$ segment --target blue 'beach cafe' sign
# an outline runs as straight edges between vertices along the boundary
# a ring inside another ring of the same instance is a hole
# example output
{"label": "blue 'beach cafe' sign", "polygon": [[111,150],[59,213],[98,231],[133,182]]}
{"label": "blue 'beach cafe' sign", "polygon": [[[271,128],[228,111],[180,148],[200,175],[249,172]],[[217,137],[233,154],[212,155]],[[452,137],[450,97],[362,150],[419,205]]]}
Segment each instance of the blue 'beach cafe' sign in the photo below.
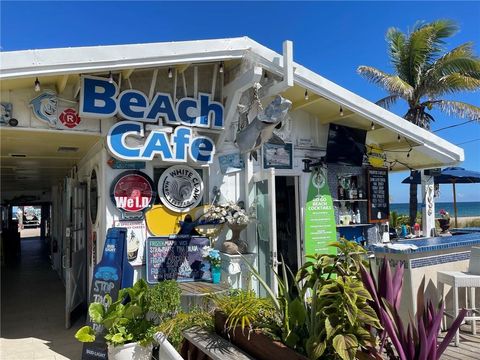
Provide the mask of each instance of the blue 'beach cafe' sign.
{"label": "blue 'beach cafe' sign", "polygon": [[[137,90],[125,90],[119,93],[118,85],[104,78],[89,76],[83,76],[81,80],[80,107],[79,112],[81,117],[108,118],[118,115],[126,120],[117,123],[111,127],[107,136],[108,149],[116,157],[123,160],[138,161],[152,160],[155,155],[159,155],[162,160],[167,162],[186,163],[188,157],[196,163],[212,163],[215,150],[214,142],[207,136],[194,136],[191,128],[224,129],[224,109],[221,103],[211,100],[211,95],[199,93],[198,99],[187,97],[180,99],[175,105],[169,93],[156,93],[151,102],[145,94]],[[152,123],[174,128],[172,135],[163,130],[152,130],[141,147],[128,146],[126,139],[130,136],[144,138],[143,123]]]}

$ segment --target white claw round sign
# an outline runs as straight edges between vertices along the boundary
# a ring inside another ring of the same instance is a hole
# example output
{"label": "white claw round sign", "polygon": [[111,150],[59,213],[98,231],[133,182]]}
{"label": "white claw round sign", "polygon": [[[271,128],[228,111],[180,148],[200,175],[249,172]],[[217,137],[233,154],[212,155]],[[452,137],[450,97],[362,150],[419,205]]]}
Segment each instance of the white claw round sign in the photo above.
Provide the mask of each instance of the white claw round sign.
{"label": "white claw round sign", "polygon": [[167,168],[161,176],[158,183],[158,193],[163,204],[172,211],[181,213],[188,212],[199,204],[202,200],[204,188],[203,186],[203,182],[198,172],[189,166],[182,165],[178,165]]}

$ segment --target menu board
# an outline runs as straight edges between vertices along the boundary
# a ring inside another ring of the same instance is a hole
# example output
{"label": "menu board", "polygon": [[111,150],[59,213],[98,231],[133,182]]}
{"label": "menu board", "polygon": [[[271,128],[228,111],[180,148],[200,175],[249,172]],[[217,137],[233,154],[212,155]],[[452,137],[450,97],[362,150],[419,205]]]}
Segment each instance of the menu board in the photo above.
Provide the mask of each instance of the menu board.
{"label": "menu board", "polygon": [[387,169],[371,168],[367,170],[368,198],[368,219],[370,223],[384,222],[389,220],[389,202],[388,179],[388,173]]}
{"label": "menu board", "polygon": [[162,237],[148,237],[146,244],[146,261],[147,283],[154,284],[164,280],[191,281],[201,280],[203,276],[209,269],[209,263],[203,260],[202,251],[204,248],[210,245],[209,239],[205,237],[199,237],[187,235],[173,235]]}
{"label": "menu board", "polygon": [[336,254],[336,248],[328,245],[336,241],[337,237],[333,203],[328,184],[327,169],[321,168],[312,172],[310,178],[306,203],[305,208],[305,253],[309,255],[325,253],[330,254]]}

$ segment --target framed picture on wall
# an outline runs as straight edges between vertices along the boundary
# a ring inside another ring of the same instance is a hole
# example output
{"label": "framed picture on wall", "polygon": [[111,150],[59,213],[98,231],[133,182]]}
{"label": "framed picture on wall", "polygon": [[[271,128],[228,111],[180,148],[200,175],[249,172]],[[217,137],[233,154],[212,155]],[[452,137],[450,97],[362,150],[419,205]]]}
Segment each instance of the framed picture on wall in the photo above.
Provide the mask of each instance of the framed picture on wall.
{"label": "framed picture on wall", "polygon": [[278,144],[267,143],[263,145],[263,168],[266,169],[272,167],[276,169],[293,169],[293,147],[292,143]]}

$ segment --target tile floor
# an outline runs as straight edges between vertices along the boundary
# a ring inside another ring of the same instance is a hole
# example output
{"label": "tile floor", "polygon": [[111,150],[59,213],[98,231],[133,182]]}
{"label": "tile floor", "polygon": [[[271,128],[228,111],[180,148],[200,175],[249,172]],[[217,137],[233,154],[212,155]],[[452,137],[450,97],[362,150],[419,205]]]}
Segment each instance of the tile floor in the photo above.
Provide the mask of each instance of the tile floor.
{"label": "tile floor", "polygon": [[39,237],[29,237],[21,240],[22,252],[21,259],[16,263],[2,268],[1,303],[0,360],[65,359],[80,359],[82,346],[74,337],[75,332],[84,324],[84,319],[80,319],[67,331],[64,326],[65,289],[56,272],[50,267]]}

